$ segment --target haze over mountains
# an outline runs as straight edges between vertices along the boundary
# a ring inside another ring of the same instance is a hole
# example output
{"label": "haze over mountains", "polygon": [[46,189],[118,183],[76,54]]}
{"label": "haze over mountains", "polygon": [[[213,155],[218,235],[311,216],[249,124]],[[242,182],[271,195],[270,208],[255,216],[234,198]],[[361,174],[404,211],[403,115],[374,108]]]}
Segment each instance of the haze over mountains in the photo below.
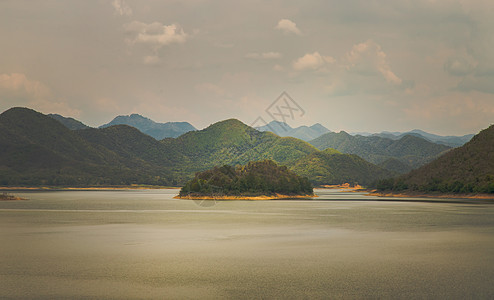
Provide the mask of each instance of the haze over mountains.
{"label": "haze over mountains", "polygon": [[472,138],[468,143],[458,148],[453,149],[434,161],[396,179],[384,180],[378,184],[378,188],[382,190],[431,192],[454,193],[494,193],[494,124],[488,128],[483,130]]}
{"label": "haze over mountains", "polygon": [[269,159],[292,168],[302,163],[309,169],[318,170],[332,170],[331,177],[321,180],[321,174],[315,173],[306,174],[311,181],[327,184],[335,184],[347,182],[357,182],[365,185],[377,179],[392,176],[390,172],[371,164],[356,156],[349,160],[347,167],[350,171],[358,168],[352,164],[370,164],[364,177],[360,177],[355,174],[342,173],[331,166],[333,160],[346,158],[347,154],[336,153],[324,160],[301,160],[310,154],[319,152],[315,147],[301,140],[290,137],[281,137],[269,132],[260,132],[234,119],[218,122],[203,130],[191,131],[176,138],[169,138],[159,141],[128,125],[117,125],[98,129],[94,128],[71,130],[61,123],[50,117],[26,108],[11,108],[0,115],[0,146],[2,153],[0,160],[0,185],[12,185],[34,186],[45,185],[68,186],[91,186],[145,184],[174,186],[181,185],[198,171],[202,171],[218,165],[228,164],[233,165],[246,163],[250,161]]}
{"label": "haze over mountains", "polygon": [[458,147],[463,145],[471,139],[475,134],[469,134],[461,136],[442,136],[429,133],[418,129],[416,129],[406,132],[394,132],[384,131],[380,133],[369,133],[365,132],[353,133],[350,135],[373,136],[377,136],[391,139],[396,140],[401,138],[406,135],[412,135],[424,138],[435,143],[446,145],[452,147]]}
{"label": "haze over mountains", "polygon": [[329,132],[309,142],[320,150],[332,148],[344,153],[357,155],[372,163],[380,165],[385,168],[400,173],[405,173],[426,163],[431,161],[451,148],[448,146],[434,143],[420,137],[412,135],[406,135],[398,139],[392,139],[376,136],[363,136],[359,135],[353,136],[343,131],[337,133]]}
{"label": "haze over mountains", "polygon": [[102,128],[108,127],[114,125],[128,125],[134,127],[138,129],[142,132],[151,136],[158,140],[170,137],[177,137],[187,132],[192,131],[197,129],[188,122],[173,122],[159,123],[155,122],[148,118],[142,116],[138,114],[130,114],[132,115],[121,116],[117,116],[110,122],[99,127]]}
{"label": "haze over mountains", "polygon": [[311,126],[302,126],[293,128],[285,122],[281,122],[274,120],[266,125],[254,128],[260,131],[269,131],[274,133],[282,137],[294,137],[305,141],[309,141],[318,137],[325,133],[329,132],[331,131],[318,123]]}
{"label": "haze over mountains", "polygon": [[[458,149],[434,143],[415,135],[405,135],[398,139],[392,139],[375,136],[352,136],[344,132],[327,132],[309,143],[293,137],[282,137],[267,131],[261,132],[234,119],[217,122],[202,130],[193,130],[174,138],[156,139],[129,125],[116,125],[100,128],[91,128],[74,119],[56,115],[45,115],[26,108],[11,108],[0,115],[0,185],[9,186],[17,185],[26,186],[50,185],[55,186],[99,186],[141,184],[173,186],[181,185],[192,177],[195,172],[226,164],[230,165],[245,164],[251,161],[270,159],[281,165],[285,165],[300,175],[308,177],[311,182],[317,185],[351,183],[370,184],[376,180],[388,178],[394,175],[427,164],[407,177],[414,188],[426,185],[431,180],[437,183],[435,189],[451,189],[451,185],[457,181],[465,183],[455,190],[474,190],[475,183],[481,183],[482,191],[490,190],[493,174],[492,157],[493,149],[492,126]],[[133,117],[148,124],[150,120],[137,115]],[[383,181],[385,186],[396,186],[395,181]],[[410,179],[418,174],[425,180]],[[438,174],[434,179],[426,174]],[[455,181],[444,179],[451,175]]]}

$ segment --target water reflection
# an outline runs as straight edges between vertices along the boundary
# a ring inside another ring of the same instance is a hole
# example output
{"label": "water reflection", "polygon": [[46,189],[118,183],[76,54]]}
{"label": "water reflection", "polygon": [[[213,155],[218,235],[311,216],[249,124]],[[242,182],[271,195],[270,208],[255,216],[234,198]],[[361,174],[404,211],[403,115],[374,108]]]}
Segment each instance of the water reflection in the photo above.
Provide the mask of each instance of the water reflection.
{"label": "water reflection", "polygon": [[384,202],[360,194],[318,190],[320,197],[312,200],[244,201],[220,201],[211,206],[199,205],[194,201],[173,199],[178,190],[143,190],[139,191],[73,191],[19,193],[30,200],[19,202],[0,202],[0,273],[1,281],[0,298],[276,298],[494,298],[494,205],[456,202],[405,202],[400,199]]}

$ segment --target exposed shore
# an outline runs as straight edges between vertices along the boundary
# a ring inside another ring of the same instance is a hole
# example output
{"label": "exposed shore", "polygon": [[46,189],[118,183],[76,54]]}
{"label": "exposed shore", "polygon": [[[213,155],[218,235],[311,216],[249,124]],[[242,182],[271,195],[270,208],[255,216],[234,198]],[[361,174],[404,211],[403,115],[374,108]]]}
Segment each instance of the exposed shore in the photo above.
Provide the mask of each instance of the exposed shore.
{"label": "exposed shore", "polygon": [[401,193],[393,192],[378,192],[372,189],[366,196],[388,197],[407,198],[429,198],[452,199],[477,199],[490,200],[494,200],[494,195],[490,194],[445,194],[441,193],[433,194],[429,194],[414,192],[399,192]]}
{"label": "exposed shore", "polygon": [[148,186],[132,185],[130,186],[119,186],[97,187],[51,187],[47,186],[33,187],[0,187],[0,190],[8,191],[25,190],[39,191],[42,190],[69,190],[78,191],[76,190],[85,191],[90,191],[95,190],[93,191],[110,190],[133,190],[156,189],[180,189],[180,187],[176,187],[154,186]]}
{"label": "exposed shore", "polygon": [[318,197],[317,195],[290,195],[274,194],[276,195],[244,196],[210,196],[206,195],[202,196],[182,196],[178,195],[174,197],[175,199],[198,200],[266,200],[289,199],[300,199]]}

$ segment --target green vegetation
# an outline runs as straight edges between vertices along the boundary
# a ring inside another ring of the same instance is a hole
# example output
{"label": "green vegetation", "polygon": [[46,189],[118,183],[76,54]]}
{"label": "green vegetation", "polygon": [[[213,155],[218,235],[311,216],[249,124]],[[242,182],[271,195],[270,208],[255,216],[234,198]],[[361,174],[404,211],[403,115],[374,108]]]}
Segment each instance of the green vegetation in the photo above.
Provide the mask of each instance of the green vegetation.
{"label": "green vegetation", "polygon": [[263,160],[265,161],[249,162],[247,165],[234,167],[227,165],[221,167],[217,167],[203,172],[198,172],[192,180],[186,183],[179,193],[180,197],[191,196],[266,196],[278,194],[285,195],[313,195],[313,189],[311,184],[308,179],[297,175],[284,166],[279,166],[274,162],[270,160]]}
{"label": "green vegetation", "polygon": [[72,130],[77,130],[91,128],[79,121],[72,118],[65,117],[58,114],[49,114],[48,116],[58,121],[68,128]]}
{"label": "green vegetation", "polygon": [[[320,150],[329,148],[333,148],[343,153],[351,154],[355,154],[372,163],[377,164],[393,172],[405,173],[426,163],[431,161],[447,151],[450,147],[433,143],[423,138],[411,135],[406,135],[397,140],[376,136],[352,136],[343,131],[339,133],[329,132],[309,142]],[[391,159],[398,160],[401,164],[395,162],[389,161]]]}
{"label": "green vegetation", "polygon": [[[364,162],[359,157],[343,154],[330,158],[320,159],[314,166],[309,158],[318,154],[324,157],[330,150],[321,152],[307,142],[290,137],[282,138],[270,132],[260,132],[234,119],[227,120],[213,124],[207,128],[199,131],[191,131],[176,138],[169,138],[159,141],[126,124],[97,129],[70,130],[59,122],[45,115],[26,108],[12,108],[0,115],[0,148],[2,152],[0,159],[0,186],[72,186],[76,187],[99,186],[126,186],[138,184],[161,186],[179,186],[194,178],[194,174],[221,165],[244,165],[251,161],[271,160],[309,178],[316,184],[328,184],[357,181],[362,184],[384,177],[382,169]],[[361,166],[366,170],[356,172]],[[327,171],[315,173],[320,168]]]}
{"label": "green vegetation", "polygon": [[494,193],[494,124],[482,131],[463,146],[452,150],[430,163],[403,176],[393,179],[380,180],[376,184],[376,188],[381,191],[406,191],[429,192],[452,193]]}
{"label": "green vegetation", "polygon": [[356,155],[343,154],[333,149],[325,149],[327,150],[315,152],[297,161],[291,169],[299,175],[308,177],[310,181],[316,185],[335,184],[341,184],[345,183],[366,185],[378,179],[389,177],[394,174],[366,161]]}

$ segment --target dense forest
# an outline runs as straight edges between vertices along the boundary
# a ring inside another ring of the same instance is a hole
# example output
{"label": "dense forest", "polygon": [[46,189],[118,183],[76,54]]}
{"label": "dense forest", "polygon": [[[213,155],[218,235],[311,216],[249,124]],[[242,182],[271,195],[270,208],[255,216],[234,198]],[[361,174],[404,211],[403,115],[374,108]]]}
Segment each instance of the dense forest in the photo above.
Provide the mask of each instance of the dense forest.
{"label": "dense forest", "polygon": [[179,195],[182,197],[187,196],[248,196],[271,195],[279,194],[286,195],[313,195],[313,188],[308,179],[297,175],[284,166],[279,166],[274,162],[270,160],[251,162],[244,166],[238,166],[234,167],[227,165],[196,173],[195,177],[182,188]]}
{"label": "dense forest", "polygon": [[427,192],[452,193],[494,193],[494,124],[482,131],[461,147],[454,149],[432,162],[405,175],[392,179],[386,179],[378,181],[374,186],[381,191],[404,191]]}
{"label": "dense forest", "polygon": [[404,174],[429,162],[448,151],[451,147],[444,145],[434,143],[418,136],[410,135],[405,135],[397,139],[393,139],[377,136],[363,136],[359,135],[353,136],[343,131],[338,133],[332,132],[324,134],[317,138],[309,142],[320,150],[331,148],[347,154],[355,154],[369,162],[376,164],[390,171]]}
{"label": "dense forest", "polygon": [[[48,116],[26,108],[12,108],[0,114],[0,186],[46,186],[65,187],[149,185],[162,186],[181,186],[194,177],[195,173],[226,164],[232,166],[243,165],[249,162],[269,159],[299,173],[302,165],[309,170],[332,170],[323,174],[307,172],[300,174],[317,184],[336,184],[347,181],[363,183],[361,173],[352,173],[357,169],[361,159],[352,158],[345,153],[319,160],[305,159],[308,155],[320,152],[315,147],[304,141],[291,137],[280,137],[270,132],[260,132],[234,119],[217,122],[202,130],[188,132],[177,138],[169,138],[157,140],[133,127],[125,125],[116,125],[105,128],[88,128],[64,119],[65,126],[54,117]],[[392,175],[371,163],[365,174],[365,181],[370,181]],[[339,161],[345,161],[349,166],[331,167]],[[67,123],[72,128],[79,126],[85,129],[69,130]]]}

